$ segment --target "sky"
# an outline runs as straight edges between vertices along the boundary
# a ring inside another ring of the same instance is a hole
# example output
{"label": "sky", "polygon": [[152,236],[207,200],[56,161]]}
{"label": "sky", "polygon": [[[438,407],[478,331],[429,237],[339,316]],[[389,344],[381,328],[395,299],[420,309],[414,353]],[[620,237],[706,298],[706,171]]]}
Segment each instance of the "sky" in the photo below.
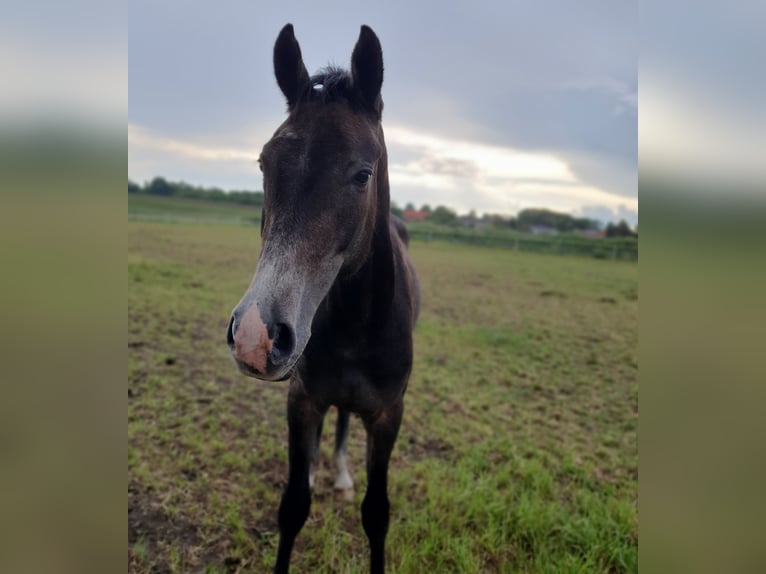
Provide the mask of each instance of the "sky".
{"label": "sky", "polygon": [[291,21],[310,74],[329,64],[347,67],[362,23],[371,26],[380,38],[384,59],[384,127],[388,149],[392,200],[398,203],[445,205],[460,212],[513,214],[524,208],[543,207],[608,222],[624,219],[635,226],[638,216],[637,120],[638,14],[636,2],[435,2],[282,2],[278,3],[129,0],[129,69],[128,106],[129,178],[141,183],[157,176],[226,189],[263,189],[256,161],[261,149],[285,117],[286,105],[273,76],[272,47],[280,28]]}

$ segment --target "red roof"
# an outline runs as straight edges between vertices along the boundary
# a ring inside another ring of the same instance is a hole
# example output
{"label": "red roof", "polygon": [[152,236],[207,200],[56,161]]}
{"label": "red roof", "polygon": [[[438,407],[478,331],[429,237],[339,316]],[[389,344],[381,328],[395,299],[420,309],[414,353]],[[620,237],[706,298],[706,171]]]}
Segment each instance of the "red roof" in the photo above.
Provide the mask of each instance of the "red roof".
{"label": "red roof", "polygon": [[407,210],[403,212],[403,219],[406,221],[420,221],[426,219],[430,214],[424,211],[411,210]]}

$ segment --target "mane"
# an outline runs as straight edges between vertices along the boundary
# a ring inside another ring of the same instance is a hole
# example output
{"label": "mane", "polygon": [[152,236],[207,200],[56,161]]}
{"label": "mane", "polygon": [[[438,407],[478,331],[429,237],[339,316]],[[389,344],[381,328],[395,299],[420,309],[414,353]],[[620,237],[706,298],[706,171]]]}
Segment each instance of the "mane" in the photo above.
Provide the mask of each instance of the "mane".
{"label": "mane", "polygon": [[[336,102],[345,103],[360,111],[369,111],[368,105],[362,97],[359,91],[355,88],[351,74],[346,70],[332,65],[321,69],[317,74],[310,77],[309,82],[302,87],[300,97],[297,103],[310,102],[334,103]],[[379,97],[375,107],[379,116],[383,107],[382,101]]]}

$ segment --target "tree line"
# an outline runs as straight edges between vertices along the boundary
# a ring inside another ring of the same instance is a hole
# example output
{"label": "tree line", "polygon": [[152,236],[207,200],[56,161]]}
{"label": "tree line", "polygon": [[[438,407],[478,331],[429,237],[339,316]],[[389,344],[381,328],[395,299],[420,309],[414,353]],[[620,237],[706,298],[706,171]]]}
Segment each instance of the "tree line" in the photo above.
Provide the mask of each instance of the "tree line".
{"label": "tree line", "polygon": [[[420,212],[427,215],[427,221],[435,224],[456,227],[463,225],[475,225],[479,223],[493,227],[524,231],[528,231],[535,226],[554,229],[560,233],[570,233],[584,231],[596,231],[602,228],[599,221],[587,218],[581,218],[547,209],[538,208],[521,210],[516,216],[508,216],[497,214],[484,214],[480,219],[473,210],[468,215],[460,216],[454,210],[441,205],[432,208],[429,204],[422,205],[418,210],[413,203],[407,203],[403,208],[391,201],[391,213],[403,218],[405,212]],[[256,206],[263,206],[263,193],[258,191],[240,190],[225,191],[217,187],[209,188],[191,185],[185,182],[169,181],[162,177],[156,177],[142,186],[128,179],[128,193],[216,201]],[[606,237],[636,237],[636,234],[624,220],[617,224],[609,223],[605,229]]]}
{"label": "tree line", "polygon": [[[560,233],[573,233],[587,231],[598,231],[602,230],[602,225],[598,220],[578,217],[544,208],[530,208],[522,210],[515,216],[488,213],[478,218],[474,210],[463,216],[458,215],[455,211],[443,206],[438,206],[434,208],[427,204],[422,205],[419,209],[412,203],[407,204],[402,208],[392,201],[391,206],[392,213],[401,217],[407,212],[419,212],[427,214],[427,221],[438,224],[456,227],[461,226],[475,226],[480,225],[503,229],[511,229],[519,231],[530,231],[534,226],[553,229]],[[636,237],[637,233],[633,232],[628,223],[623,220],[616,224],[611,223],[604,229],[606,237]]]}
{"label": "tree line", "polygon": [[638,237],[638,227],[634,232],[625,220],[621,220],[618,224],[609,223],[606,228],[605,233],[606,237]]}
{"label": "tree line", "polygon": [[257,206],[263,206],[263,192],[240,190],[225,191],[217,187],[209,188],[191,185],[183,181],[179,182],[169,181],[161,177],[156,177],[149,182],[140,185],[128,179],[128,194],[143,194],[167,197],[173,197],[233,203]]}

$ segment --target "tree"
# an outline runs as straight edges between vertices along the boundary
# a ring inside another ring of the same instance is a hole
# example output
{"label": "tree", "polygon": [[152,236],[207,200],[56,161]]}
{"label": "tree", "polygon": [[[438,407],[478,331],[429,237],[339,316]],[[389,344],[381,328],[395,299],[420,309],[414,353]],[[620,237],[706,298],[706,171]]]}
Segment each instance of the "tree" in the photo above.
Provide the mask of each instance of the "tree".
{"label": "tree", "polygon": [[443,206],[437,206],[428,219],[434,223],[447,225],[458,225],[458,218],[455,212]]}
{"label": "tree", "polygon": [[578,218],[573,220],[575,229],[585,231],[596,231],[601,229],[602,224],[598,220],[586,218]]}
{"label": "tree", "polygon": [[403,217],[403,212],[402,208],[398,206],[399,205],[395,202],[391,201],[390,204],[390,212],[398,217]]}
{"label": "tree", "polygon": [[629,225],[625,220],[621,220],[618,224],[615,225],[611,223],[607,225],[606,230],[606,237],[636,237],[636,234],[631,230]]}
{"label": "tree", "polygon": [[129,194],[134,193],[140,193],[142,190],[141,186],[140,186],[134,182],[129,179],[128,182],[128,192]]}
{"label": "tree", "polygon": [[527,229],[531,226],[535,225],[553,228],[561,232],[571,232],[581,230],[595,230],[600,227],[597,221],[585,218],[576,218],[568,214],[556,212],[548,209],[523,209],[517,216],[517,223],[520,229]]}
{"label": "tree", "polygon": [[423,204],[420,209],[421,212],[427,213],[431,213],[432,211],[432,209],[430,205],[428,204]]}
{"label": "tree", "polygon": [[164,178],[160,177],[155,177],[147,187],[147,193],[154,195],[165,196],[169,196],[173,195],[173,188]]}
{"label": "tree", "polygon": [[404,210],[405,211],[415,211],[416,209],[415,205],[411,202],[409,202],[405,205]]}
{"label": "tree", "polygon": [[509,226],[508,221],[506,218],[498,214],[489,214],[487,217],[492,227],[499,228],[505,228]]}

